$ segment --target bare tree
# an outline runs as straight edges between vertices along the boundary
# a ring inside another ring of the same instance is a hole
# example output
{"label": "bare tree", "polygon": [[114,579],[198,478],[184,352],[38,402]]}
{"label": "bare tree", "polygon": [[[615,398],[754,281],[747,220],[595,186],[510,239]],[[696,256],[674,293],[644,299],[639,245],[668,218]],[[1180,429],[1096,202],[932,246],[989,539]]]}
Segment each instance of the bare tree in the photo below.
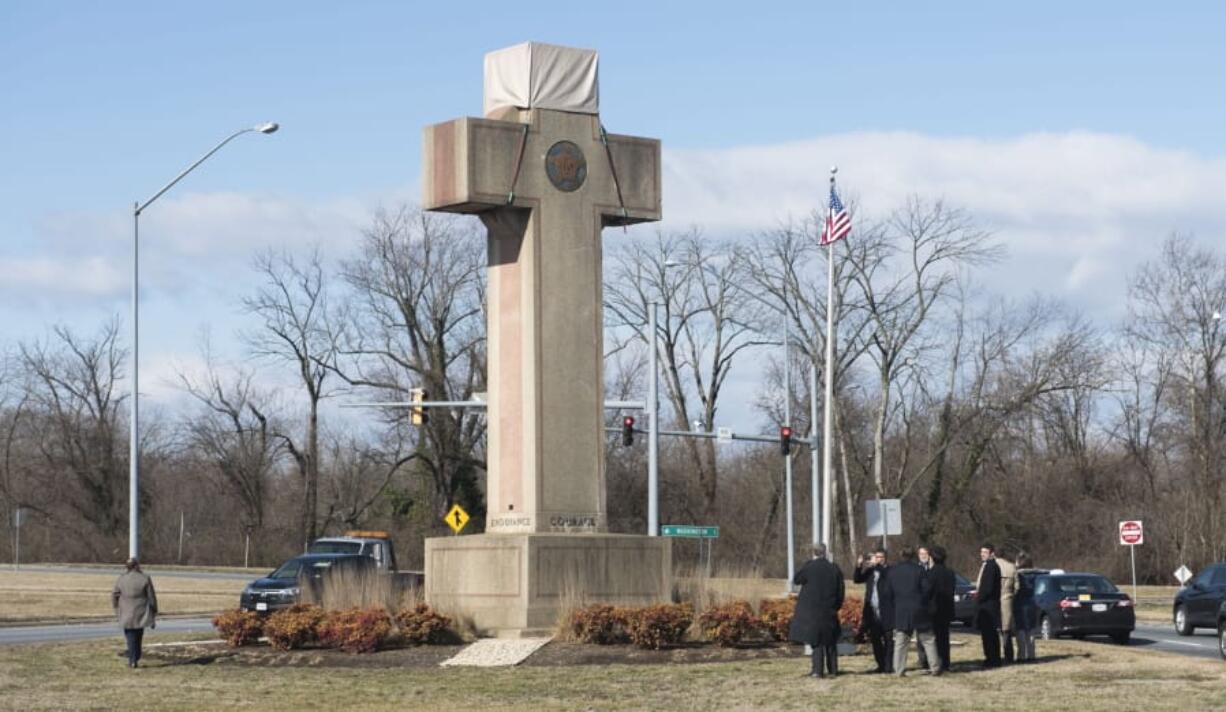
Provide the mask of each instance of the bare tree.
{"label": "bare tree", "polygon": [[[411,387],[424,387],[430,400],[462,401],[485,389],[485,245],[471,220],[433,214],[405,206],[393,211],[379,211],[364,234],[359,256],[343,263],[341,273],[352,292],[347,319],[338,321],[334,339],[343,358],[336,371],[349,384],[374,393],[379,399],[407,401]],[[453,502],[460,502],[480,524],[486,510],[478,476],[485,469],[484,452],[485,420],[479,412],[436,408],[429,411],[427,424],[420,428],[416,464],[433,485],[433,507],[440,517]],[[382,414],[388,429],[410,426],[405,411],[389,410]]]}
{"label": "bare tree", "polygon": [[306,402],[306,419],[304,431],[297,437],[286,430],[275,433],[295,461],[304,489],[300,520],[300,533],[305,546],[318,535],[319,436],[319,408],[322,400],[333,394],[327,380],[337,356],[330,329],[325,275],[319,251],[315,250],[304,262],[288,254],[263,253],[255,259],[255,268],[264,280],[254,295],[243,300],[245,310],[262,321],[261,327],[243,335],[253,355],[284,364],[292,368]]}
{"label": "bare tree", "polygon": [[64,327],[56,327],[49,341],[19,345],[21,364],[29,376],[25,402],[32,412],[27,424],[40,432],[33,441],[43,465],[43,486],[58,493],[58,498],[80,520],[64,520],[64,525],[75,529],[81,519],[88,527],[78,531],[95,558],[117,543],[127,526],[127,461],[121,409],[127,396],[118,391],[125,355],[117,340],[118,324],[112,320],[93,338],[83,339]]}
{"label": "bare tree", "polygon": [[933,310],[947,295],[954,284],[958,268],[989,263],[1000,255],[999,247],[993,244],[988,233],[977,226],[969,215],[940,201],[930,203],[912,196],[883,223],[860,230],[861,239],[880,248],[852,255],[852,271],[862,299],[873,323],[868,352],[876,367],[877,403],[873,435],[873,474],[878,496],[888,495],[883,475],[885,438],[894,381],[924,350],[921,333]]}
{"label": "bare tree", "polygon": [[1175,425],[1170,417],[1166,407],[1173,381],[1173,355],[1145,341],[1129,338],[1125,332],[1119,340],[1113,370],[1119,378],[1114,394],[1119,413],[1110,434],[1124,447],[1127,454],[1143,471],[1151,498],[1156,500],[1159,495],[1158,483],[1161,472],[1169,469],[1168,451],[1158,445],[1173,438]]}
{"label": "bare tree", "polygon": [[236,497],[242,508],[241,525],[254,535],[257,546],[256,560],[261,559],[258,552],[268,507],[269,491],[277,460],[283,450],[282,441],[276,434],[280,429],[271,420],[269,404],[273,397],[256,386],[254,371],[238,369],[230,377],[222,377],[206,345],[206,372],[198,378],[179,372],[180,385],[199,405],[198,412],[184,421],[183,430],[187,446],[203,458],[218,485]]}
{"label": "bare tree", "polygon": [[[686,431],[694,420],[709,429],[717,418],[720,395],[737,357],[746,349],[763,342],[757,336],[752,304],[743,287],[743,264],[741,248],[733,244],[705,241],[697,228],[682,234],[657,233],[653,242],[629,242],[614,250],[605,278],[605,325],[612,330],[612,354],[634,341],[651,347],[658,342],[664,371],[663,385],[675,426]],[[689,453],[694,480],[702,498],[701,509],[684,513],[690,516],[711,514],[717,501],[718,481],[714,444],[710,440],[686,438],[683,445]],[[657,303],[663,308],[654,340],[648,332],[649,311]]]}
{"label": "bare tree", "polygon": [[1226,306],[1226,260],[1216,253],[1197,246],[1186,236],[1172,235],[1164,242],[1160,259],[1142,266],[1129,280],[1129,317],[1126,335],[1145,343],[1161,356],[1154,366],[1160,370],[1165,363],[1171,370],[1172,384],[1185,398],[1186,409],[1172,397],[1170,405],[1187,425],[1186,450],[1192,475],[1190,481],[1197,494],[1191,513],[1198,519],[1196,556],[1204,560],[1219,560],[1224,554],[1220,508],[1224,490],[1221,473],[1226,402],[1223,397],[1220,372],[1226,351],[1226,330],[1222,325],[1222,313]]}
{"label": "bare tree", "polygon": [[326,509],[323,519],[324,529],[335,523],[347,528],[357,528],[377,507],[397,473],[418,455],[407,449],[403,438],[395,438],[395,433],[390,433],[395,442],[389,442],[386,436],[379,442],[372,443],[355,435],[339,436],[330,439],[326,452],[328,465],[325,479],[326,497]]}

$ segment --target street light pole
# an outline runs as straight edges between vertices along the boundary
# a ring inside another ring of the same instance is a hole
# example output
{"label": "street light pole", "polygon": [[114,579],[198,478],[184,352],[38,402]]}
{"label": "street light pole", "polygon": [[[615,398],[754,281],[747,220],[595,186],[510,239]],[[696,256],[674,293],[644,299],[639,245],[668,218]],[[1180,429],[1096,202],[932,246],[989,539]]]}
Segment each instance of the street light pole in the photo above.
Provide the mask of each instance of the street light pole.
{"label": "street light pole", "polygon": [[206,160],[235,138],[246,133],[256,132],[264,134],[273,134],[280,126],[272,121],[253,127],[245,128],[231,134],[181,172],[146,201],[134,203],[133,216],[133,253],[132,272],[131,329],[132,358],[131,369],[132,388],[130,407],[130,466],[129,499],[130,516],[129,543],[129,558],[139,558],[139,532],[139,220],[141,213],[155,201]]}

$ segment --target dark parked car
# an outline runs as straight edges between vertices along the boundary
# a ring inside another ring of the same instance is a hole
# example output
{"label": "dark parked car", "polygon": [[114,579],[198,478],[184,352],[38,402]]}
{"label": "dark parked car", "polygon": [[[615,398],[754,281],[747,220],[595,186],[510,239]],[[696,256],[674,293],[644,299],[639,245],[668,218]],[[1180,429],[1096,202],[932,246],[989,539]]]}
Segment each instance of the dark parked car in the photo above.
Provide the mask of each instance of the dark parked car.
{"label": "dark parked car", "polygon": [[1197,627],[1216,627],[1218,623],[1217,616],[1219,609],[1226,600],[1226,563],[1218,563],[1206,567],[1184,588],[1177,593],[1173,606],[1173,619],[1176,632],[1184,636],[1192,635]]}
{"label": "dark parked car", "polygon": [[1116,643],[1127,644],[1135,627],[1134,602],[1103,575],[1089,573],[1070,573],[1059,570],[1023,574],[1033,578],[1035,604],[1039,610],[1039,624],[1041,636],[1046,640],[1067,634],[1078,638],[1090,635],[1109,635]]}
{"label": "dark parked car", "polygon": [[1217,633],[1218,637],[1219,651],[1222,658],[1226,660],[1226,601],[1219,608],[1218,614]]}
{"label": "dark parked car", "polygon": [[301,555],[288,560],[267,576],[249,583],[240,596],[240,609],[265,613],[288,607],[302,600],[302,593],[304,588],[317,599],[329,573],[338,570],[375,570],[376,562],[368,555],[325,553]]}
{"label": "dark parked car", "polygon": [[968,627],[974,626],[977,605],[975,594],[975,585],[960,574],[955,573],[955,594],[954,598],[955,612],[954,619]]}

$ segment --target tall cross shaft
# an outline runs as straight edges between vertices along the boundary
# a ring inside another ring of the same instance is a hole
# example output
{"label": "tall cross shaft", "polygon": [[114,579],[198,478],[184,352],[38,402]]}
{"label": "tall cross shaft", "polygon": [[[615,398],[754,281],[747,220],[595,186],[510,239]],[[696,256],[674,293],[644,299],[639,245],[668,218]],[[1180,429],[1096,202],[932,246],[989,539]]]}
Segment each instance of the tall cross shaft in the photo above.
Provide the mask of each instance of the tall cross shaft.
{"label": "tall cross shaft", "polygon": [[661,219],[661,169],[659,140],[616,135],[603,136],[598,115],[537,108],[508,111],[512,120],[461,118],[424,129],[424,205],[429,210],[478,214],[488,231],[488,423],[487,532],[607,531],[604,456],[603,324],[601,230],[606,227]]}

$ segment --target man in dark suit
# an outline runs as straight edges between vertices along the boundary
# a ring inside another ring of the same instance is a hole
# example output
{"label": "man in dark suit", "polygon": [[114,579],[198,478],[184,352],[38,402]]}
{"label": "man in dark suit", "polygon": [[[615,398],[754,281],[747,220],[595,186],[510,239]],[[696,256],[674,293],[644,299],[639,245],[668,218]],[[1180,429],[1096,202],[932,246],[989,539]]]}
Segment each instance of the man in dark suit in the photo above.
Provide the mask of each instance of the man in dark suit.
{"label": "man in dark suit", "polygon": [[887,554],[884,548],[877,548],[870,557],[859,556],[853,578],[854,583],[865,583],[864,601],[861,626],[869,639],[877,666],[874,673],[884,673],[892,671],[893,644],[892,639],[893,624],[892,619],[893,607],[887,598],[888,593],[884,587],[885,580],[888,575]]}
{"label": "man in dark suit", "polygon": [[887,599],[893,603],[893,641],[894,645],[893,670],[897,676],[905,676],[907,655],[912,638],[916,639],[928,662],[929,670],[933,675],[941,675],[940,659],[932,633],[932,615],[930,609],[932,602],[932,584],[925,570],[915,560],[915,550],[909,547],[902,549],[901,562],[891,567],[886,581]]}
{"label": "man in dark suit", "polygon": [[950,626],[955,616],[955,606],[956,578],[954,572],[945,565],[947,554],[944,548],[937,546],[930,549],[931,563],[928,574],[932,587],[932,617],[935,645],[940,661],[940,669],[944,672],[950,671]]}
{"label": "man in dark suit", "polygon": [[838,614],[844,599],[844,577],[838,566],[827,559],[827,551],[824,545],[818,544],[813,547],[813,558],[794,575],[793,583],[801,586],[789,631],[790,641],[811,645],[812,651],[812,665],[809,677],[822,678],[837,675],[838,669],[837,645],[841,632]]}
{"label": "man in dark suit", "polygon": [[985,660],[984,664],[985,668],[995,668],[1001,665],[1001,648],[999,631],[1001,624],[1001,571],[994,559],[995,549],[991,544],[985,543],[980,550],[982,565],[977,579],[976,592],[977,601],[976,624],[980,631]]}

